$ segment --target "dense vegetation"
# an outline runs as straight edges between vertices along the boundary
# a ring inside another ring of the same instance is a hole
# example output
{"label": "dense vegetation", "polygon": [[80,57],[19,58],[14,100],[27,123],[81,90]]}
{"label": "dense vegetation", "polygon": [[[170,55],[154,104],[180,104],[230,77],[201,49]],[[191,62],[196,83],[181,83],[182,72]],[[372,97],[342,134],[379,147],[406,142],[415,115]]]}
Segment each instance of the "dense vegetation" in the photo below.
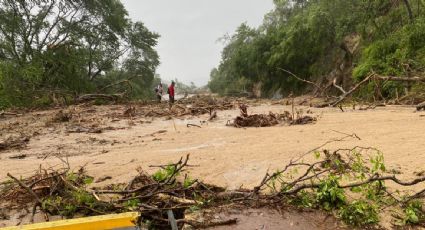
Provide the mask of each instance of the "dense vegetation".
{"label": "dense vegetation", "polygon": [[129,19],[127,11],[119,0],[0,0],[0,107],[37,105],[48,104],[58,100],[65,101],[86,93],[120,93],[133,98],[145,97],[153,92],[152,85],[156,68],[159,64],[159,58],[154,48],[157,43],[158,35],[148,30],[142,22],[133,22]]}
{"label": "dense vegetation", "polygon": [[[279,90],[284,94],[305,92],[308,88],[306,84],[298,80],[282,69],[289,71],[305,79],[310,80],[328,88],[335,77],[340,85],[347,87],[360,80],[373,71],[382,75],[409,77],[423,73],[425,68],[425,0],[315,0],[274,0],[275,8],[265,16],[263,24],[257,28],[251,28],[244,23],[238,27],[234,34],[224,39],[226,45],[222,53],[222,60],[219,66],[211,71],[209,87],[213,92],[224,94],[247,90],[259,85],[264,95],[270,95]],[[360,91],[363,96],[376,96],[380,99],[392,97],[397,92],[416,88],[403,83],[383,82],[369,85]],[[377,87],[380,95],[375,95]]]}

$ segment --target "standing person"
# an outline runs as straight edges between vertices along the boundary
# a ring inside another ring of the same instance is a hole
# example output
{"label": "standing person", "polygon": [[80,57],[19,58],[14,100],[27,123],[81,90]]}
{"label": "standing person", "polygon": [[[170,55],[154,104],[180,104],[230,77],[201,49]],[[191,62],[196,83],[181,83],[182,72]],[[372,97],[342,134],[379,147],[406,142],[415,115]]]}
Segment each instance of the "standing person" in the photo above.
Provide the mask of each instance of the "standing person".
{"label": "standing person", "polygon": [[163,86],[161,81],[159,84],[155,89],[157,96],[158,102],[160,103],[162,99],[163,91]]}
{"label": "standing person", "polygon": [[174,85],[175,87],[175,83],[173,80],[171,84],[168,88],[168,91],[170,104],[173,104],[175,100],[174,98],[175,96],[175,90]]}

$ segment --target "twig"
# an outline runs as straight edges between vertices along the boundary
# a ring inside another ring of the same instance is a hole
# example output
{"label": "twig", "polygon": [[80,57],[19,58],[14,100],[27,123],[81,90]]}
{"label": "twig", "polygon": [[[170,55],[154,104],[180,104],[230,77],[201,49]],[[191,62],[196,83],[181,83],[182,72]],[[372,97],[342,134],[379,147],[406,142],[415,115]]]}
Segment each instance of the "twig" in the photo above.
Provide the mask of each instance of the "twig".
{"label": "twig", "polygon": [[346,97],[350,95],[354,92],[361,86],[366,83],[373,77],[375,76],[375,73],[372,73],[360,82],[353,87],[348,91],[344,93],[339,98],[339,99],[329,105],[333,107],[334,107],[338,105],[340,103],[345,100]]}
{"label": "twig", "polygon": [[278,67],[278,69],[285,72],[289,74],[298,80],[312,85],[317,88],[320,92],[323,92],[324,91],[322,87],[321,87],[315,83],[311,81],[306,80],[299,77],[293,73],[285,69],[281,68]]}
{"label": "twig", "polygon": [[187,124],[187,126],[188,128],[193,126],[194,127],[203,128],[201,126],[194,124],[189,124],[191,123]]}
{"label": "twig", "polygon": [[171,227],[172,230],[178,230],[177,222],[172,211],[173,210],[167,210],[167,214],[169,223],[170,223]]}
{"label": "twig", "polygon": [[310,150],[305,153],[301,155],[293,161],[296,162],[300,160],[307,155],[312,153],[331,143],[343,141],[349,138],[351,138],[361,140],[360,137],[356,136],[358,135],[354,133],[352,134],[348,134],[341,132],[339,132],[334,130],[332,131],[337,132],[345,135],[346,136],[336,139],[330,140],[319,146]]}
{"label": "twig", "polygon": [[336,84],[336,78],[334,78],[333,82],[333,86],[339,90],[344,94],[348,93],[340,86]]}
{"label": "twig", "polygon": [[184,223],[190,225],[195,228],[200,229],[205,228],[209,228],[226,225],[230,225],[237,224],[237,218],[233,218],[235,219],[231,219],[222,221],[216,221],[204,223],[188,220],[184,219],[180,220],[177,220],[177,223]]}
{"label": "twig", "polygon": [[[374,175],[370,177],[366,180],[358,182],[356,182],[344,185],[338,185],[338,188],[340,188],[344,189],[357,187],[377,181],[385,181],[389,180],[394,182],[399,185],[404,186],[411,186],[422,182],[425,181],[425,177],[417,178],[411,181],[406,182],[400,180],[394,176],[379,176],[378,174],[374,174]],[[315,183],[312,183],[308,184],[303,184],[294,188],[294,189],[280,193],[286,195],[290,195],[295,194],[302,190],[314,188],[319,188],[320,184]]]}
{"label": "twig", "polygon": [[26,190],[34,197],[37,202],[37,203],[42,204],[42,200],[36,195],[38,194],[35,194],[33,190],[24,184],[19,180],[13,176],[9,173],[7,173],[7,176],[14,180],[14,181],[19,184],[18,185]]}

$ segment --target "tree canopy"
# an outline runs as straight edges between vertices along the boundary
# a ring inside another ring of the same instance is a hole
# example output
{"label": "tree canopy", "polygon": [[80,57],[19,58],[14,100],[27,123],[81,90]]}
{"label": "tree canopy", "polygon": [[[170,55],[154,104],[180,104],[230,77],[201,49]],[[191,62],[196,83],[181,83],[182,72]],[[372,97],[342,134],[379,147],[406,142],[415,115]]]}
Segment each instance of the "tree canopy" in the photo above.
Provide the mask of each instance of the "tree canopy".
{"label": "tree canopy", "polygon": [[[222,94],[226,94],[232,91],[240,91],[251,89],[260,84],[264,95],[270,95],[279,90],[284,94],[305,92],[309,88],[305,83],[294,78],[288,71],[308,80],[322,84],[329,84],[329,77],[336,78],[345,84],[361,80],[370,72],[374,71],[380,74],[389,74],[395,76],[405,76],[412,73],[423,71],[425,66],[425,35],[425,2],[421,0],[381,0],[377,1],[339,0],[274,0],[274,9],[265,15],[263,24],[257,28],[251,28],[244,23],[237,28],[234,34],[227,39],[222,54],[222,59],[218,67],[212,70],[209,85],[211,91]],[[386,83],[383,97],[392,95],[395,88],[400,87],[398,83]]]}
{"label": "tree canopy", "polygon": [[117,93],[121,92],[123,85],[109,86],[115,82],[127,80],[129,86],[128,95],[134,97],[140,97],[146,94],[146,89],[151,87],[156,68],[159,64],[159,58],[155,48],[159,35],[148,30],[142,22],[134,22],[129,19],[128,14],[122,3],[118,0],[0,0],[0,105],[6,106],[17,105],[24,105],[35,101],[46,102],[50,100],[46,95],[52,93],[71,95],[104,91]]}

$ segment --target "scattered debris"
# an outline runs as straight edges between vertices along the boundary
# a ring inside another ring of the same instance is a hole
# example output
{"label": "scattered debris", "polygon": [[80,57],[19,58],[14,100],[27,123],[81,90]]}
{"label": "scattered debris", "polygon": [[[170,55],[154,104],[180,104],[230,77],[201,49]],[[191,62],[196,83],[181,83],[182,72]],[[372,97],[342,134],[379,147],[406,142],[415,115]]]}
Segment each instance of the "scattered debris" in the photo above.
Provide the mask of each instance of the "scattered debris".
{"label": "scattered debris", "polygon": [[[316,149],[305,154],[316,154],[316,160],[312,162],[306,161],[302,157],[292,160],[280,170],[271,174],[267,173],[259,184],[251,190],[244,189],[234,190],[227,190],[221,187],[205,184],[197,180],[190,179],[184,172],[188,166],[189,156],[183,157],[176,163],[160,166],[158,171],[151,175],[140,169],[138,175],[125,184],[114,184],[99,188],[87,188],[93,181],[93,177],[88,176],[82,167],[75,173],[68,168],[57,171],[50,169],[41,169],[34,175],[20,180],[8,173],[12,181],[0,185],[0,199],[7,210],[28,209],[32,206],[32,221],[38,207],[43,212],[47,222],[52,215],[59,215],[69,218],[76,216],[86,216],[131,211],[140,211],[140,218],[137,224],[143,226],[147,222],[151,228],[160,229],[170,229],[170,220],[180,229],[187,225],[197,229],[215,226],[235,224],[238,220],[233,218],[224,220],[215,216],[204,215],[196,219],[190,218],[190,212],[186,211],[194,207],[201,209],[228,207],[233,204],[248,207],[258,206],[279,207],[287,207],[293,201],[305,199],[311,203],[313,209],[324,209],[330,211],[338,217],[339,207],[349,207],[351,202],[345,194],[351,191],[369,189],[364,195],[372,194],[391,201],[388,205],[395,208],[413,199],[422,198],[425,193],[425,189],[410,196],[402,192],[393,193],[384,185],[371,190],[369,187],[389,181],[407,187],[425,182],[424,176],[408,181],[404,181],[380,168],[373,168],[370,164],[359,166],[359,162],[369,162],[362,158],[362,153],[368,155],[369,148],[356,147],[352,149],[339,149],[331,152],[326,150],[320,151]],[[98,179],[99,182],[112,178],[107,176]],[[374,157],[378,162],[383,164],[381,158]],[[349,182],[340,178],[350,178]],[[267,188],[269,192],[263,193]],[[402,202],[400,197],[404,198]]]}
{"label": "scattered debris", "polygon": [[73,126],[75,127],[68,128],[66,131],[69,133],[102,133],[102,129],[100,128],[89,128],[81,126]]}
{"label": "scattered debris", "polygon": [[123,113],[124,116],[126,117],[130,117],[130,118],[135,116],[136,114],[136,108],[130,105],[128,108],[127,107]]}
{"label": "scattered debris", "polygon": [[80,95],[76,100],[77,103],[87,102],[89,101],[98,100],[102,100],[115,102],[123,98],[124,95],[122,94],[87,94],[83,95]]}
{"label": "scattered debris", "polygon": [[7,116],[20,116],[23,114],[13,113],[15,112],[10,112],[0,111],[0,118]]}
{"label": "scattered debris", "polygon": [[241,115],[236,117],[232,123],[227,125],[238,127],[265,127],[274,126],[283,123],[290,125],[297,125],[313,123],[318,119],[310,116],[303,116],[301,110],[296,112],[296,114],[291,113],[286,111],[282,114],[277,114],[270,112],[267,114],[258,114],[248,115],[247,108],[249,107],[241,103],[240,108]]}
{"label": "scattered debris", "polygon": [[20,154],[18,155],[10,156],[9,159],[23,159],[27,157],[27,154]]}
{"label": "scattered debris", "polygon": [[213,111],[211,115],[210,113],[210,116],[208,120],[209,121],[211,121],[217,118],[217,112],[215,111]]}
{"label": "scattered debris", "polygon": [[190,97],[179,100],[170,108],[169,108],[168,104],[162,103],[158,103],[147,105],[143,105],[140,109],[139,113],[141,116],[152,117],[179,117],[189,115],[195,116],[199,115],[208,114],[212,115],[213,111],[220,110],[228,110],[234,108],[234,102],[227,98],[216,98],[209,96],[201,96],[197,95],[199,96]]}
{"label": "scattered debris", "polygon": [[[47,222],[50,216],[55,215],[71,218],[75,216],[86,216],[129,211],[140,210],[141,216],[139,224],[150,222],[155,229],[165,229],[169,227],[169,221],[163,217],[171,210],[180,230],[185,225],[201,228],[223,225],[236,224],[236,219],[220,221],[207,219],[199,221],[185,218],[186,212],[189,208],[200,204],[197,198],[214,199],[216,204],[228,202],[228,196],[221,197],[215,195],[225,192],[224,188],[207,185],[187,177],[182,181],[178,181],[177,177],[183,173],[189,159],[189,155],[175,163],[168,165],[151,176],[139,169],[139,174],[126,184],[109,185],[102,189],[98,188],[91,189],[87,188],[93,181],[93,177],[88,176],[82,167],[76,172],[70,171],[69,167],[60,171],[40,169],[35,175],[20,180],[9,174],[7,175],[14,180],[0,187],[0,200],[8,202],[1,202],[8,210],[15,209],[28,209],[32,206],[32,220],[38,207],[43,212]],[[107,176],[98,179],[97,182],[104,181],[112,178]]]}
{"label": "scattered debris", "polygon": [[189,123],[188,125],[187,123],[187,128],[193,127],[202,128],[201,126],[194,124]]}
{"label": "scattered debris", "polygon": [[72,118],[72,113],[68,111],[60,110],[60,111],[56,113],[52,119],[53,122],[69,122]]}
{"label": "scattered debris", "polygon": [[98,178],[95,182],[97,183],[104,182],[104,181],[112,179],[112,177],[110,176],[105,176]]}
{"label": "scattered debris", "polygon": [[425,111],[425,101],[421,103],[416,106],[416,110],[418,111],[423,110]]}
{"label": "scattered debris", "polygon": [[0,141],[0,151],[8,150],[13,149],[21,149],[25,148],[30,140],[30,138],[26,136],[15,137],[11,136],[10,137],[3,141]]}

